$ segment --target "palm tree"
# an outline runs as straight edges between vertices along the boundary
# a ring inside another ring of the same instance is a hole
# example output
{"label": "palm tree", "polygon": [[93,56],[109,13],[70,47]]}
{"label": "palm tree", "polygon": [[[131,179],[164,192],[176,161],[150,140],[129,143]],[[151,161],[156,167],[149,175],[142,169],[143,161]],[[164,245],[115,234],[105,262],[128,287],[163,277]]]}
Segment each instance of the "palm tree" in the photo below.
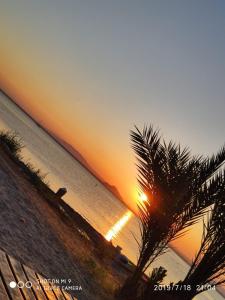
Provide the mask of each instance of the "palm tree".
{"label": "palm tree", "polygon": [[224,188],[218,196],[218,198],[214,205],[214,206],[206,224],[204,222],[204,227],[202,240],[201,245],[197,254],[191,266],[189,271],[181,285],[188,285],[192,286],[191,293],[181,293],[180,299],[192,299],[196,295],[206,290],[212,284],[216,285],[220,285],[225,283],[225,172],[220,177]]}
{"label": "palm tree", "polygon": [[175,284],[171,283],[171,288],[165,291],[155,292],[154,286],[160,284],[162,277],[160,277],[161,271],[158,276],[155,269],[153,269],[155,276],[150,275],[149,283],[143,289],[141,300],[153,299],[174,300],[191,300],[198,294],[206,290],[210,290],[215,286],[225,284],[225,207],[225,172],[224,170],[217,175],[217,180],[221,182],[222,187],[217,195],[217,199],[214,205],[212,205],[207,215],[207,222],[203,221],[203,227],[202,242],[189,270],[184,280]]}
{"label": "palm tree", "polygon": [[152,126],[147,127],[145,126],[142,132],[136,127],[131,133],[132,147],[136,154],[137,158],[138,180],[141,190],[147,195],[148,201],[139,205],[140,217],[141,241],[139,245],[139,258],[134,272],[126,281],[119,293],[119,297],[123,299],[136,299],[139,284],[143,273],[157,257],[166,251],[168,243],[184,234],[185,230],[199,220],[205,212],[207,208],[214,203],[217,193],[221,190],[221,185],[216,176],[214,176],[225,160],[225,146],[213,157],[192,156],[188,148],[183,148],[178,144],[171,142],[166,143],[159,135],[159,130],[154,130]]}

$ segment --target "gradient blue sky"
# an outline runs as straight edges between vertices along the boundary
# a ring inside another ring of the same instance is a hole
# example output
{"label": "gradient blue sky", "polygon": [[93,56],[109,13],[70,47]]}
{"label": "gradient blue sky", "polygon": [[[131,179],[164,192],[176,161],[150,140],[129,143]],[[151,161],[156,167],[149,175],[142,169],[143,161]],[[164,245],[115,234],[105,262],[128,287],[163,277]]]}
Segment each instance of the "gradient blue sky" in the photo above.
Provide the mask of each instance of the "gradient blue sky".
{"label": "gradient blue sky", "polygon": [[160,127],[166,138],[171,138],[191,147],[194,153],[207,154],[215,152],[225,141],[225,1],[212,0],[154,1],[114,1],[34,0],[6,1],[0,0],[0,79],[1,87],[29,112],[46,126],[60,135],[79,150],[100,174],[118,187],[128,204],[134,206],[136,185],[134,159],[129,144],[129,131],[135,123],[140,126],[150,123]]}

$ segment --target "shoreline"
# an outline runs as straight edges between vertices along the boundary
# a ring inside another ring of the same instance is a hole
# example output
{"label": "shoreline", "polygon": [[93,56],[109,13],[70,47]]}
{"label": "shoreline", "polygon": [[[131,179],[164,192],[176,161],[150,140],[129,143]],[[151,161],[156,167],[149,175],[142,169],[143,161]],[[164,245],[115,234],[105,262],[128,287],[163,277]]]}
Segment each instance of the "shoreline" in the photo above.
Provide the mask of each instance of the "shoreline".
{"label": "shoreline", "polygon": [[[74,282],[79,282],[84,291],[73,294],[80,299],[85,300],[89,299],[91,294],[93,300],[108,299],[113,299],[115,292],[126,278],[132,265],[128,268],[124,267],[118,258],[120,254],[117,248],[110,242],[106,241],[104,237],[90,225],[87,221],[60,198],[42,181],[37,179],[35,184],[33,176],[27,168],[26,164],[13,155],[6,146],[0,145],[0,191],[1,197],[0,206],[1,210],[0,227],[0,247],[5,251],[23,263],[29,266],[47,278],[73,278]],[[96,286],[99,291],[96,293]]]}
{"label": "shoreline", "polygon": [[[46,184],[43,183],[39,186],[32,185],[34,186],[49,205],[52,209],[53,208],[58,218],[62,219],[68,226],[73,226],[74,230],[78,231],[79,236],[82,240],[81,243],[89,243],[88,240],[90,239],[94,246],[92,249],[95,250],[97,249],[104,252],[111,251],[115,253],[115,247],[109,243],[105,241],[104,237],[88,223],[88,221],[84,218],[72,208],[62,199],[58,198],[55,194]],[[21,171],[29,182],[29,171],[27,174],[26,168],[23,162],[19,161],[6,149],[4,150],[11,160],[18,166],[18,170],[14,170],[14,173],[20,172],[21,176]],[[87,262],[89,271],[96,267],[94,266],[96,258],[91,257],[91,261],[85,261],[85,265]],[[124,266],[120,264],[117,264],[117,269],[124,269]],[[102,257],[102,253],[95,253],[96,256]],[[218,288],[217,291],[224,297],[223,293]],[[90,278],[90,272],[86,276]],[[177,254],[185,261],[181,255]],[[104,299],[103,297],[98,299]],[[122,279],[120,282],[122,282],[123,278]],[[113,261],[111,258],[111,262]]]}
{"label": "shoreline", "polygon": [[7,94],[2,88],[0,88],[0,92],[28,117],[35,125],[45,133],[65,151],[83,167],[94,177],[98,180],[100,184],[101,184],[115,197],[124,204],[126,208],[130,210],[137,216],[136,212],[127,206],[127,205],[124,200],[117,197],[104,183],[91,169],[87,168],[87,166],[81,161],[70,151],[66,148],[66,146],[61,143],[57,138],[54,133],[53,133],[48,130],[41,124],[35,119],[22,107],[15,102],[12,97]]}
{"label": "shoreline", "polygon": [[[0,93],[1,93],[14,105],[20,110],[37,126],[46,134],[65,151],[83,167],[95,178],[96,178],[101,185],[105,188],[115,197],[124,204],[127,209],[131,211],[138,217],[138,216],[135,211],[131,210],[122,199],[119,199],[111,190],[107,188],[98,176],[88,168],[87,168],[85,164],[81,161],[59,141],[55,135],[49,131],[41,124],[37,121],[22,107],[15,102],[12,97],[7,94],[1,87],[0,89]],[[190,260],[183,256],[181,254],[176,248],[170,245],[168,246],[184,261],[189,265],[190,265]],[[88,222],[86,219],[81,216],[88,224],[92,227]],[[98,233],[98,234],[102,235],[99,233]]]}

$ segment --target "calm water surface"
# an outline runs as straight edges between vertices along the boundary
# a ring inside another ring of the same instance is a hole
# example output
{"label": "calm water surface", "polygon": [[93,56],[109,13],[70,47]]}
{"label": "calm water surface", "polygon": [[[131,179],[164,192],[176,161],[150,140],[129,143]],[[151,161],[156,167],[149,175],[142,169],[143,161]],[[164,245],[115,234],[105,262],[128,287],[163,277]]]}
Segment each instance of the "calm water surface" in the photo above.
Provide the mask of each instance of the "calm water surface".
{"label": "calm water surface", "polygon": [[[91,174],[77,161],[70,155],[44,131],[38,126],[14,104],[4,95],[0,91],[0,129],[8,129],[16,131],[21,136],[26,147],[23,150],[22,154],[25,161],[29,161],[36,167],[41,169],[43,173],[48,173],[46,178],[52,189],[56,191],[58,188],[63,186],[67,188],[68,192],[64,197],[66,202],[90,222],[101,234],[105,235],[128,211],[125,205],[114,196]],[[133,235],[139,240],[138,219],[132,214],[129,220],[114,240],[113,243],[122,247],[124,253],[135,263],[137,259],[138,247]],[[167,253],[160,257],[154,264],[154,266],[164,266],[168,271],[167,282],[177,281],[183,278],[189,266],[173,251],[169,250]],[[206,292],[194,299],[205,300],[220,300],[225,299],[216,292]]]}

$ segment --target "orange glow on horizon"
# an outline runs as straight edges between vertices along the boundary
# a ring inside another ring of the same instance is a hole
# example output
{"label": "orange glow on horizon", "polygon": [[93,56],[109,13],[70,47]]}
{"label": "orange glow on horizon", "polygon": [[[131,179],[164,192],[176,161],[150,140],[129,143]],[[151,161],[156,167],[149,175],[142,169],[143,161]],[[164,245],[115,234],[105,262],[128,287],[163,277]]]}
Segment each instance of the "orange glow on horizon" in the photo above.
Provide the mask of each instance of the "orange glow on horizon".
{"label": "orange glow on horizon", "polygon": [[[111,163],[111,149],[105,144],[103,146],[95,141],[98,140],[98,132],[93,131],[91,135],[87,133],[86,126],[82,126],[82,122],[77,119],[76,122],[67,116],[65,111],[62,115],[63,107],[59,101],[57,107],[52,99],[53,96],[45,91],[44,92],[37,87],[31,87],[28,91],[24,88],[20,89],[7,79],[3,78],[0,73],[0,84],[4,87],[4,91],[30,115],[39,123],[48,130],[67,142],[79,152],[83,156],[90,166],[94,169],[101,179],[116,187],[122,196],[128,207],[132,210],[137,212],[136,202],[136,196],[133,191],[136,187],[135,168],[133,164],[128,164],[127,155],[125,152],[123,153],[115,147],[113,150],[114,160],[114,164]],[[115,172],[115,168],[119,168],[122,163],[127,166],[121,170],[119,175]],[[45,99],[49,99],[49,101],[44,101]],[[126,176],[126,182],[123,181]],[[20,86],[24,86],[21,82]],[[75,131],[77,135],[73,135]],[[71,127],[74,130],[71,132]]]}
{"label": "orange glow on horizon", "polygon": [[[20,105],[33,117],[48,129],[58,134],[63,139],[67,141],[85,157],[90,164],[104,180],[116,186],[121,193],[128,206],[138,214],[137,204],[140,203],[144,204],[147,200],[146,194],[138,192],[136,182],[135,174],[136,170],[134,164],[127,164],[121,171],[119,175],[115,170],[115,166],[121,166],[121,162],[125,161],[124,157],[128,155],[122,153],[115,155],[115,163],[112,165],[110,155],[108,155],[106,150],[102,151],[101,146],[95,143],[96,137],[93,132],[93,137],[86,136],[85,132],[86,128],[80,128],[74,125],[73,129],[78,135],[74,135],[68,128],[72,127],[70,123],[68,126],[68,120],[63,118],[57,111],[63,107],[60,106],[54,114],[54,118],[52,111],[53,111],[52,104],[41,102],[41,105],[37,105],[40,98],[40,92],[37,90],[30,89],[29,93],[22,89],[20,90],[14,86],[8,81],[0,77],[0,81],[6,93],[10,96]],[[201,230],[196,225],[191,234],[185,235],[185,237],[176,241],[176,248],[180,249],[181,252],[186,253],[188,257],[192,258],[196,252],[196,248],[199,244],[198,240],[201,235]],[[106,233],[105,238],[109,241],[116,237],[119,232],[127,223],[131,216],[124,216]],[[126,176],[127,180],[123,181]],[[102,155],[98,155],[101,151]],[[121,158],[117,156],[121,154]],[[192,247],[194,243],[196,246]],[[43,97],[44,99],[49,97]]]}

